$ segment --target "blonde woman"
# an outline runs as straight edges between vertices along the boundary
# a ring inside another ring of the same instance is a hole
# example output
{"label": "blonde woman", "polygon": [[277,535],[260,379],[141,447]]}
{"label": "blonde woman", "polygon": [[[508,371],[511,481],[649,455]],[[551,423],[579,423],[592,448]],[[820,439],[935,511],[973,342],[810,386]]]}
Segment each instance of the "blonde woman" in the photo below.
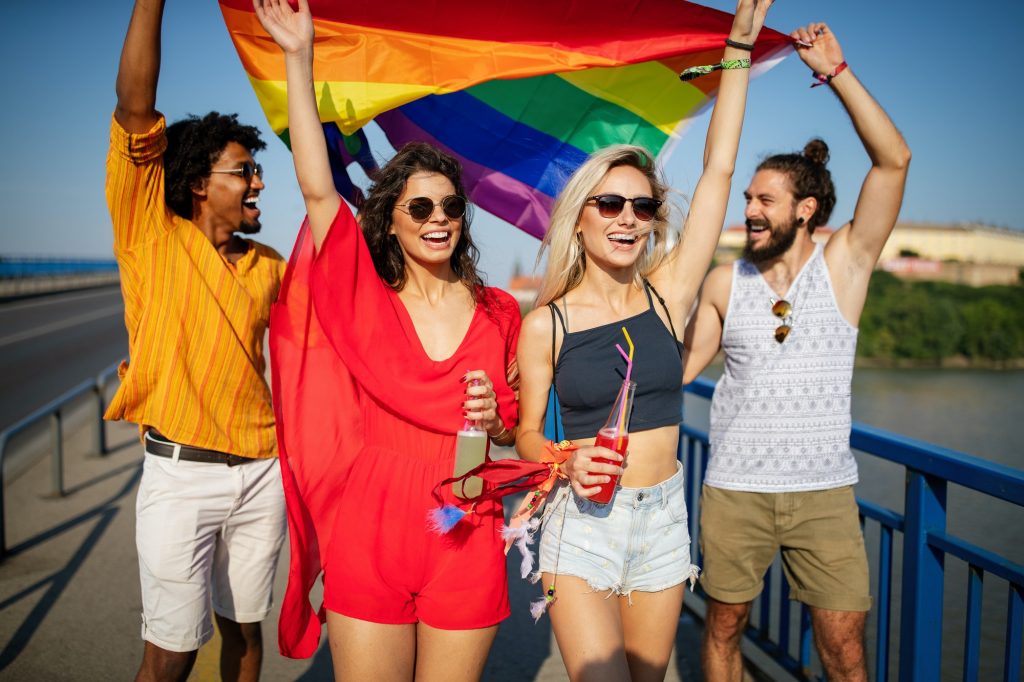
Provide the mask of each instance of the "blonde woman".
{"label": "blonde woman", "polygon": [[[676,456],[681,408],[683,323],[709,266],[723,224],[744,113],[750,52],[772,0],[740,0],[724,56],[720,89],[708,131],[702,175],[694,191],[680,241],[669,249],[667,191],[647,150],[633,146],[615,146],[596,153],[572,176],[557,200],[544,242],[548,261],[535,309],[524,319],[518,352],[521,380],[518,452],[525,459],[538,461],[551,446],[543,432],[547,396],[553,383],[560,401],[565,436],[578,446],[561,468],[569,480],[548,502],[541,533],[540,571],[558,644],[571,679],[663,680],[672,648],[686,584],[699,572],[690,562],[683,478]],[[615,349],[626,326],[638,350],[631,378],[637,382],[628,459],[593,444],[622,384],[624,364]],[[603,506],[589,500],[612,475],[621,476],[612,502]]]}

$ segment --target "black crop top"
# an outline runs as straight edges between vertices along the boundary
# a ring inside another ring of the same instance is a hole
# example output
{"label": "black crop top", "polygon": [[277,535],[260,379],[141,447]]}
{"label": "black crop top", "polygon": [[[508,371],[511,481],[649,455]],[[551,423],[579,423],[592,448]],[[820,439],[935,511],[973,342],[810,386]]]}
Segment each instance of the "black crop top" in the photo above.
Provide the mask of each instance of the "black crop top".
{"label": "black crop top", "polygon": [[549,305],[558,318],[564,333],[564,340],[554,367],[554,382],[560,405],[564,438],[571,439],[595,437],[607,419],[625,376],[626,364],[616,349],[616,343],[626,347],[621,328],[626,327],[635,345],[633,372],[631,378],[637,385],[629,428],[633,432],[677,424],[681,421],[682,403],[682,345],[666,327],[655,311],[649,283],[644,281],[650,307],[646,311],[620,321],[577,332],[567,331],[563,315],[552,301]]}

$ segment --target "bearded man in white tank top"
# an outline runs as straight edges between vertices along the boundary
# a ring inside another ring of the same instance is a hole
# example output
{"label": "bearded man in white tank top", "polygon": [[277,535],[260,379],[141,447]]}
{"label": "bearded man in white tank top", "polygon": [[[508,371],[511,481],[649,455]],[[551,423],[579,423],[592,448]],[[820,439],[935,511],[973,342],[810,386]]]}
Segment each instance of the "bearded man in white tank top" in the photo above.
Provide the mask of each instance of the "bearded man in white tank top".
{"label": "bearded man in white tank top", "polygon": [[895,223],[901,204],[910,157],[909,147],[888,116],[848,68],[836,38],[824,23],[815,23],[792,32],[800,56],[821,83],[831,88],[847,111],[872,163],[851,219],[822,245],[815,245],[811,234],[828,220],[835,202],[825,142],[813,139],[801,154],[781,154],[763,160],[745,192],[747,240],[743,259],[714,269],[707,278],[685,336],[684,382],[692,381],[723,348],[726,368],[711,406],[711,453],[701,503],[701,541],[705,573],[700,580],[709,598],[702,659],[707,680],[741,680],[742,666],[739,644],[754,598],[762,591],[765,572],[780,549],[792,596],[810,606],[816,647],[830,680],[867,680],[863,641],[866,612],[870,609],[867,562],[852,488],[858,473],[850,448],[850,390],[858,325],[873,268]]}

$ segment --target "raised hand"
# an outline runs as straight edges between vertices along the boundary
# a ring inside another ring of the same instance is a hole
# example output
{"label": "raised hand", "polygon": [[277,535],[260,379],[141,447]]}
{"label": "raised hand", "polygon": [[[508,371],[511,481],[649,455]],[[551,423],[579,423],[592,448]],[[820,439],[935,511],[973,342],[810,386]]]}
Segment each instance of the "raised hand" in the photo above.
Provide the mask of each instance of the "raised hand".
{"label": "raised hand", "polygon": [[816,74],[831,74],[844,60],[841,48],[837,40],[826,24],[821,22],[817,22],[794,30],[789,36],[798,41],[797,52],[801,60],[809,66]]}
{"label": "raised hand", "polygon": [[254,11],[263,27],[285,53],[296,53],[312,49],[314,33],[313,23],[307,0],[298,0],[298,10],[293,10],[287,0],[253,0]]}
{"label": "raised hand", "polygon": [[753,44],[763,26],[768,11],[772,5],[774,0],[738,0],[734,21],[729,36],[733,40],[740,42]]}

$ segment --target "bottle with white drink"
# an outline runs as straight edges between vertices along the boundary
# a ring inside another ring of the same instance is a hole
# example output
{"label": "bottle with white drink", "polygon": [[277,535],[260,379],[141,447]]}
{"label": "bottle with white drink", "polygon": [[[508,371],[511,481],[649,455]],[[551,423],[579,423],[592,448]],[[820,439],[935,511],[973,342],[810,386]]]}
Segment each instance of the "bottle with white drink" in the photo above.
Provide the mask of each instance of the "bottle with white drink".
{"label": "bottle with white drink", "polygon": [[[456,454],[454,476],[459,477],[480,465],[485,461],[488,437],[486,432],[481,428],[478,421],[472,420],[465,420],[463,427],[457,434]],[[482,479],[474,476],[463,481],[453,484],[453,492],[463,498],[474,497],[480,494],[482,490]]]}

